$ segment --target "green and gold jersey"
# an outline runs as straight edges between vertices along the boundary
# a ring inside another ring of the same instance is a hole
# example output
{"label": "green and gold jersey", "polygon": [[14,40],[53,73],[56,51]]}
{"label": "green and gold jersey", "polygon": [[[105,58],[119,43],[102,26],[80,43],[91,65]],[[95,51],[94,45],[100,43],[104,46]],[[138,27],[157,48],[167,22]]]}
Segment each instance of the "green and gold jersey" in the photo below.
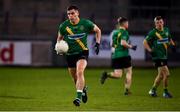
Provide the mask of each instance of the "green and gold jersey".
{"label": "green and gold jersey", "polygon": [[127,30],[123,29],[118,29],[113,31],[112,40],[112,47],[116,48],[115,49],[115,51],[112,55],[113,60],[115,58],[119,58],[129,56],[129,52],[127,47],[126,49],[125,47],[121,45],[121,40],[124,40],[128,42],[129,40],[129,35]]}
{"label": "green and gold jersey", "polygon": [[152,58],[153,60],[160,59],[167,59],[167,50],[169,43],[169,41],[171,37],[169,30],[166,26],[165,28],[164,26],[163,31],[161,31],[155,28],[151,30],[147,36],[146,35],[146,40],[152,49]]}
{"label": "green and gold jersey", "polygon": [[87,43],[87,37],[90,32],[93,31],[94,25],[91,21],[84,19],[80,19],[78,23],[79,24],[74,25],[69,21],[71,20],[67,20],[62,23],[59,27],[59,31],[62,36],[63,36],[65,41],[67,42],[69,46],[69,51],[68,49],[67,55],[70,55],[77,54],[83,51],[84,50],[88,50]]}

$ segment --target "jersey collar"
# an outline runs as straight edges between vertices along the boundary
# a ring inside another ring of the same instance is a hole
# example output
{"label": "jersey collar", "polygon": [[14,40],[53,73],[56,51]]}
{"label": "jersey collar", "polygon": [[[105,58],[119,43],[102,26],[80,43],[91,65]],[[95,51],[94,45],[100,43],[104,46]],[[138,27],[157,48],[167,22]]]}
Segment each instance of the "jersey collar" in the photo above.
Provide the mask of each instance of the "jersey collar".
{"label": "jersey collar", "polygon": [[71,22],[70,20],[69,20],[72,25],[76,25],[80,22],[80,18],[78,18],[78,22],[76,24]]}
{"label": "jersey collar", "polygon": [[122,29],[127,30],[125,28],[120,26],[119,29]]}
{"label": "jersey collar", "polygon": [[155,29],[160,32],[163,32],[164,30],[164,26],[162,30],[160,30],[156,28]]}

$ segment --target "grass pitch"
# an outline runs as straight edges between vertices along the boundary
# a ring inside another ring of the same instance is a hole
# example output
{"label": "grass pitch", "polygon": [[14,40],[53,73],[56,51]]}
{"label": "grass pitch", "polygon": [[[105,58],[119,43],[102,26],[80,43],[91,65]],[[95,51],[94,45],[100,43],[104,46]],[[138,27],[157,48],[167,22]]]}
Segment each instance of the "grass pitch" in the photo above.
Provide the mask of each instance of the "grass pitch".
{"label": "grass pitch", "polygon": [[[76,95],[74,85],[72,80],[66,68],[32,68],[4,67],[0,67],[0,110],[13,110],[20,111],[18,110],[28,111],[33,110],[40,111],[38,110],[47,111],[54,111],[58,110],[69,111],[78,111],[82,110],[86,111],[88,110],[93,111],[95,110],[100,111],[104,111],[113,110],[111,111],[120,110],[124,111],[127,110],[132,111],[137,110],[150,111],[154,110],[159,111],[180,110],[180,87],[179,89],[180,81],[180,68],[174,68],[170,69],[171,74],[169,82],[169,90],[173,95],[173,99],[166,99],[162,97],[162,91],[163,93],[162,84],[158,89],[158,98],[153,98],[148,95],[148,92],[151,87],[157,72],[155,69],[133,69],[133,81],[131,90],[133,95],[129,96],[124,96],[124,74],[122,79],[116,80],[108,79],[103,86],[99,83],[100,74],[106,69],[90,69],[86,69],[85,76],[87,84],[89,88],[88,91],[89,101],[85,104],[82,103],[80,107],[75,107],[72,102]],[[105,70],[110,71],[112,69],[107,69]]]}

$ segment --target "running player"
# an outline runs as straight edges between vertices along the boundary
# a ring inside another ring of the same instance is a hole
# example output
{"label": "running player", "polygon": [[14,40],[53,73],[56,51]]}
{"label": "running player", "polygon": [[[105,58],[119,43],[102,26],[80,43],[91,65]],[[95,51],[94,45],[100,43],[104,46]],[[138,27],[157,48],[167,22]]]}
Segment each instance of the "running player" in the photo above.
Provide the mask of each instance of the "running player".
{"label": "running player", "polygon": [[124,94],[127,95],[129,95],[131,93],[130,90],[132,79],[132,71],[131,60],[131,56],[129,54],[129,50],[127,49],[131,49],[136,50],[137,46],[134,46],[128,43],[129,39],[129,35],[127,30],[129,25],[128,26],[128,21],[127,19],[123,17],[119,17],[118,20],[118,25],[117,29],[113,31],[112,38],[112,47],[113,51],[112,56],[112,68],[115,70],[112,72],[103,72],[101,76],[100,83],[103,84],[107,78],[119,79],[118,78],[122,77],[123,71],[126,75],[125,84],[125,90]]}
{"label": "running player", "polygon": [[61,41],[62,39],[66,41],[67,42],[69,46],[69,50],[68,51],[65,55],[66,55],[66,57],[69,73],[70,73],[74,81],[76,88],[76,93],[77,95],[74,101],[73,102],[75,106],[80,106],[81,100],[85,103],[87,102],[87,88],[85,85],[85,83],[84,72],[87,65],[88,58],[89,52],[87,45],[87,36],[89,33],[94,31],[96,34],[96,40],[95,49],[97,56],[99,52],[99,47],[101,36],[101,30],[98,28],[99,27],[89,20],[80,18],[79,15],[79,11],[77,6],[72,5],[67,8],[67,13],[68,19],[61,24],[60,24],[58,32],[57,42]]}

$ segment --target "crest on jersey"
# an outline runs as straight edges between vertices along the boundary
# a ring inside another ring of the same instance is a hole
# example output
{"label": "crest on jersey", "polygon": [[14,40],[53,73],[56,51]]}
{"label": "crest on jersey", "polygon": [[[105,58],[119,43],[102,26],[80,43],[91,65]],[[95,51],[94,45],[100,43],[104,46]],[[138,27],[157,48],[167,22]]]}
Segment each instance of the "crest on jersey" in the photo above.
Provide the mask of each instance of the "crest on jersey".
{"label": "crest on jersey", "polygon": [[170,34],[167,32],[164,34],[167,36]]}
{"label": "crest on jersey", "polygon": [[82,24],[80,27],[81,32],[83,29],[84,31],[84,26]]}

